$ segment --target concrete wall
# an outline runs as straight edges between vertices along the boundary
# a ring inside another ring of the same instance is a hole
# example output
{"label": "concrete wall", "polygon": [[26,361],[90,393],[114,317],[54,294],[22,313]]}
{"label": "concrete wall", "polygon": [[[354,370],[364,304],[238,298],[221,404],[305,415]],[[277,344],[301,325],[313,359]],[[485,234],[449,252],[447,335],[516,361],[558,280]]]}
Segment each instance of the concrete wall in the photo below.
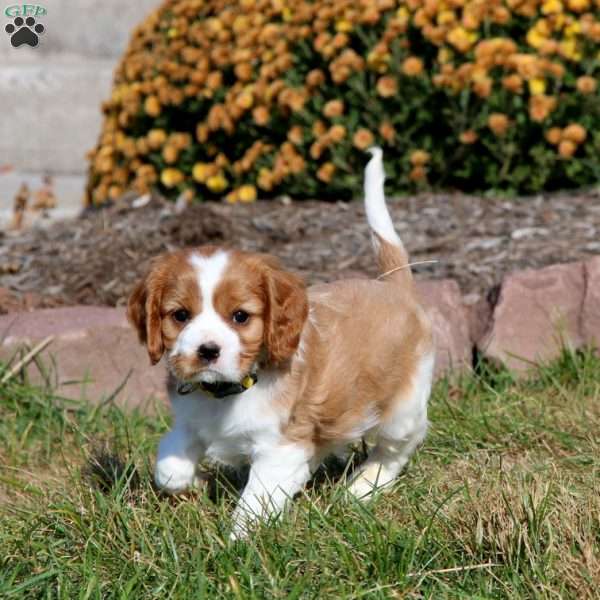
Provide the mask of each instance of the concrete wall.
{"label": "concrete wall", "polygon": [[95,143],[101,122],[100,102],[109,95],[114,67],[127,44],[131,30],[154,8],[160,4],[160,0],[138,0],[134,2],[87,0],[49,0],[41,3],[49,13],[38,20],[47,28],[35,49],[27,46],[13,48],[3,27],[12,20],[0,13],[0,165],[10,165],[19,172],[50,172],[56,174],[83,174],[86,168],[85,154]]}

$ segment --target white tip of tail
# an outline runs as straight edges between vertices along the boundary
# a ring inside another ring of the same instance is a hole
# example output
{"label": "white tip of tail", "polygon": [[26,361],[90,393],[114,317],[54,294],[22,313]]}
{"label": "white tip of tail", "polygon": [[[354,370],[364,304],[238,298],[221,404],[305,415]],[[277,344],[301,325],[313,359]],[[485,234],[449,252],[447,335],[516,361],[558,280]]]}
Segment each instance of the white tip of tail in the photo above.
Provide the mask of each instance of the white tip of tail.
{"label": "white tip of tail", "polygon": [[364,188],[366,213],[368,222],[372,230],[378,234],[381,238],[390,243],[396,245],[401,245],[400,240],[395,230],[386,205],[384,190],[385,175],[383,163],[383,150],[379,147],[372,147],[367,150],[372,156],[365,169]]}

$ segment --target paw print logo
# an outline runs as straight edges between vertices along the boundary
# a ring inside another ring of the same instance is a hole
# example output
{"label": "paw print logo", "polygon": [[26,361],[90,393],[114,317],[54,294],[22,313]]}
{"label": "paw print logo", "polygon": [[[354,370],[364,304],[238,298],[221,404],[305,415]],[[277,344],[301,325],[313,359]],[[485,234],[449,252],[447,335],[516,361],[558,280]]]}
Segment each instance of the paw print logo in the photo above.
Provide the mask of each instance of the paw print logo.
{"label": "paw print logo", "polygon": [[31,16],[24,19],[20,16],[15,18],[13,22],[6,25],[5,32],[11,36],[10,40],[13,47],[18,47],[24,44],[34,47],[38,46],[39,40],[38,35],[43,33],[45,30],[44,26],[40,23],[36,23],[35,19]]}

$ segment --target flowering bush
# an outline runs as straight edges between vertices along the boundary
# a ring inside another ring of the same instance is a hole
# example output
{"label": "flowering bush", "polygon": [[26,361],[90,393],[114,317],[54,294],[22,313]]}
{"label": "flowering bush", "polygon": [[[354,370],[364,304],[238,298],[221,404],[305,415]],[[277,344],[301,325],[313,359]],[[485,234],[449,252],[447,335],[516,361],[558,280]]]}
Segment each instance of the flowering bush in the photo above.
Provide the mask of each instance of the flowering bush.
{"label": "flowering bush", "polygon": [[245,202],[283,192],[296,197],[349,197],[358,193],[365,149],[376,142],[385,148],[389,188],[397,192],[425,185],[473,190],[498,189],[527,193],[600,182],[600,0],[239,0],[167,0],[135,30],[130,44],[116,72],[114,90],[104,106],[105,119],[98,145],[91,153],[89,202],[101,203],[132,188],[141,194],[156,186],[169,196],[218,197]]}

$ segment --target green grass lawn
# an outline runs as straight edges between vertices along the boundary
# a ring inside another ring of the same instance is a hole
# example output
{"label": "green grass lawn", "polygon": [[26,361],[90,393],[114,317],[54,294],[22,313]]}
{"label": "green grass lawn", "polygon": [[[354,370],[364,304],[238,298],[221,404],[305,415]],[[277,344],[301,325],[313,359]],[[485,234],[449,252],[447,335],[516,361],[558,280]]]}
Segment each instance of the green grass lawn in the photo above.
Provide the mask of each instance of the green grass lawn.
{"label": "green grass lawn", "polygon": [[[55,398],[52,393],[13,382],[0,388],[0,598],[421,598],[597,598],[600,581],[600,360],[590,354],[567,354],[526,382],[516,383],[507,373],[488,370],[480,375],[437,384],[430,403],[431,432],[392,492],[365,506],[344,496],[342,484],[332,482],[335,465],[319,474],[314,485],[295,501],[284,519],[274,525],[261,527],[246,542],[228,543],[229,516],[235,497],[225,478],[206,492],[175,499],[157,495],[151,484],[151,468],[157,441],[168,425],[168,415],[125,414],[111,405],[96,409]],[[111,472],[117,473],[117,482],[110,486]]]}

